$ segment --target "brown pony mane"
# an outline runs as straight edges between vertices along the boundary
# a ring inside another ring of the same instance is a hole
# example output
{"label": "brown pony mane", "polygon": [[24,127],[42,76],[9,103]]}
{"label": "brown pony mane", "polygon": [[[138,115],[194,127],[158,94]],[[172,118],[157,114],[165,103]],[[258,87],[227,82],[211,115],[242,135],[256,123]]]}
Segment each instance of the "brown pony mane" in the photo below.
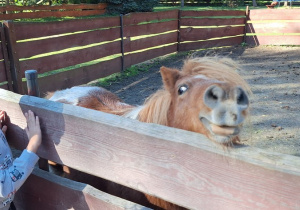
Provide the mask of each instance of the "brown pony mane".
{"label": "brown pony mane", "polygon": [[[236,85],[240,86],[250,95],[252,94],[251,90],[249,86],[246,81],[235,71],[241,69],[238,63],[229,58],[216,56],[214,57],[204,57],[190,58],[185,60],[181,72],[185,75],[203,75],[209,78],[230,83]],[[171,95],[167,89],[163,88],[150,96],[144,103],[144,107],[139,114],[138,120],[143,122],[154,123],[162,125],[168,125],[168,111],[171,104]]]}

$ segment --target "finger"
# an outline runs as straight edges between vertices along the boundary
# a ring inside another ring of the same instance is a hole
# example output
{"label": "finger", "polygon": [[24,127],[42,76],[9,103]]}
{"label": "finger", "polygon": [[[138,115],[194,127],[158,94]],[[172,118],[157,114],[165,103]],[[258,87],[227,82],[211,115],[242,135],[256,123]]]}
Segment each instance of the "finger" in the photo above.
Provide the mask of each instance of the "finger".
{"label": "finger", "polygon": [[40,126],[39,118],[40,117],[36,116],[35,121],[36,125],[39,126]]}
{"label": "finger", "polygon": [[28,126],[26,129],[25,127],[25,131],[28,137],[29,137],[29,133]]}
{"label": "finger", "polygon": [[2,132],[5,134],[6,134],[7,128],[7,126],[3,126],[2,128]]}
{"label": "finger", "polygon": [[26,120],[27,122],[28,120],[28,113],[26,111],[25,114],[24,113]]}

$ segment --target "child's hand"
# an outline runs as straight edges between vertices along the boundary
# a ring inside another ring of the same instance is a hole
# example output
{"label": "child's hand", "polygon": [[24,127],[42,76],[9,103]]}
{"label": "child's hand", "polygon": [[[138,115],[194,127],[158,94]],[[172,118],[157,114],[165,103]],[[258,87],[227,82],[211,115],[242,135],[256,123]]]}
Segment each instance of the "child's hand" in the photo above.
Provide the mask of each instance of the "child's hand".
{"label": "child's hand", "polygon": [[5,119],[5,115],[6,115],[5,111],[2,111],[1,109],[0,114],[0,128],[4,134],[5,135],[7,130],[7,126],[5,124],[2,128],[2,124]]}
{"label": "child's hand", "polygon": [[30,109],[27,114],[26,112],[25,115],[27,123],[27,127],[25,130],[27,134],[29,141],[28,145],[26,149],[32,152],[36,153],[38,149],[41,144],[42,138],[40,126],[39,120],[38,116],[35,117],[33,112]]}

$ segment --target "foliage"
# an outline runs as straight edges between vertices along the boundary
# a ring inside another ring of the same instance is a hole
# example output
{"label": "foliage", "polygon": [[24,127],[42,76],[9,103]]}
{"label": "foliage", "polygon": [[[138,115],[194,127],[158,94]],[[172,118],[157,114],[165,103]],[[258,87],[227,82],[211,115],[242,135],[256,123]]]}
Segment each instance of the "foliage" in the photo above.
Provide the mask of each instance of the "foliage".
{"label": "foliage", "polygon": [[159,4],[159,0],[100,0],[101,3],[107,3],[108,5],[107,9],[108,13],[113,14],[126,14],[132,12],[149,12],[153,11],[153,7]]}

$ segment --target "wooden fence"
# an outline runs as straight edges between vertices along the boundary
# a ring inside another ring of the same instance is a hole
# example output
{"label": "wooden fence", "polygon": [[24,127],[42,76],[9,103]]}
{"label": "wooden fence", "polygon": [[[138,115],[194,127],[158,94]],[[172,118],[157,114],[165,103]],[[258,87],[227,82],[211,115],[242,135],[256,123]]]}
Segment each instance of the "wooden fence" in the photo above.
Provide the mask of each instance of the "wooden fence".
{"label": "wooden fence", "polygon": [[78,17],[96,15],[100,15],[104,13],[107,5],[103,3],[97,4],[76,4],[72,5],[70,4],[66,5],[48,6],[43,5],[37,6],[10,6],[0,7],[0,20],[6,20],[23,19],[30,18],[28,19],[36,18],[59,17],[67,17],[65,16]]}
{"label": "wooden fence", "polygon": [[291,9],[279,10],[273,9],[275,10],[251,10],[248,19],[246,39],[247,44],[252,45],[300,45],[300,9]]}
{"label": "wooden fence", "polygon": [[[38,152],[39,156],[112,181],[175,203],[190,209],[300,209],[300,157],[270,153],[259,149],[248,147],[239,147],[227,151],[217,146],[200,134],[163,126],[138,122],[130,119],[70,105],[58,103],[35,97],[19,95],[5,90],[0,90],[0,100],[1,108],[7,111],[10,120],[8,137],[12,145],[19,149],[24,149],[28,141],[23,128],[27,125],[23,113],[29,109],[33,110],[40,118],[43,132],[43,143]],[[84,184],[76,183],[36,169],[16,195],[15,202],[18,209],[30,209],[61,210],[73,208],[78,210],[85,209],[140,209],[145,208],[132,203],[109,195]]]}
{"label": "wooden fence", "polygon": [[[269,10],[254,10],[247,14],[242,11],[181,11],[177,10],[151,13],[135,13],[119,17],[111,17],[41,23],[31,22],[21,22],[5,21],[4,26],[0,27],[1,44],[0,49],[0,87],[19,93],[25,93],[24,72],[29,69],[36,69],[39,74],[41,93],[87,83],[93,80],[119,72],[130,66],[159,56],[180,51],[194,50],[212,47],[230,46],[241,44],[243,41],[250,45],[262,45],[266,44],[279,45],[299,45],[300,35],[299,20],[300,9],[286,10]],[[248,20],[245,28],[246,18]]]}
{"label": "wooden fence", "polygon": [[118,17],[95,18],[91,19],[41,23],[21,22],[8,21],[4,22],[8,45],[10,58],[12,75],[17,80],[13,83],[15,92],[22,93],[26,92],[22,80],[25,70],[36,69],[40,77],[40,88],[42,93],[48,91],[65,88],[81,84],[118,72],[127,67],[159,56],[181,51],[219,46],[227,46],[241,44],[244,33],[245,11],[211,11],[193,12],[173,10],[169,11],[150,13],[136,13]]}

